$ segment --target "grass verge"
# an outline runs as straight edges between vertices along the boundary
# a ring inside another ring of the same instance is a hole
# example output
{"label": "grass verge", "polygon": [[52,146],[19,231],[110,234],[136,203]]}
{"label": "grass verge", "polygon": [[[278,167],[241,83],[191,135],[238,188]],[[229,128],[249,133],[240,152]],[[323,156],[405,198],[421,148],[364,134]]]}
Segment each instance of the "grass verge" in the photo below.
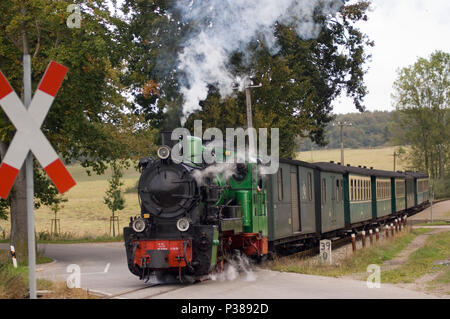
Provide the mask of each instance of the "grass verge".
{"label": "grass verge", "polygon": [[443,226],[450,225],[450,221],[437,221],[435,222],[429,222],[425,223],[417,224],[417,226],[438,226],[445,225]]}
{"label": "grass verge", "polygon": [[[26,263],[19,263],[18,268],[13,268],[8,251],[0,251],[0,299],[19,299],[28,298],[28,289],[29,285],[28,278],[28,268],[26,267]],[[97,298],[97,297],[82,289],[69,289],[65,283],[59,282],[54,282],[43,279],[37,279],[37,290],[39,291],[44,290],[48,292],[41,298],[68,299],[88,299]],[[38,256],[37,263],[49,262],[47,257]]]}
{"label": "grass verge", "polygon": [[265,266],[273,270],[285,272],[291,272],[314,275],[338,277],[358,273],[365,273],[368,265],[373,264],[381,265],[385,261],[392,259],[399,253],[418,235],[428,232],[431,229],[421,228],[420,229],[408,230],[393,239],[384,240],[370,248],[357,250],[354,254],[347,256],[338,262],[332,265],[323,264],[314,259],[301,258],[294,256],[284,257],[267,262]]}
{"label": "grass verge", "polygon": [[444,282],[442,283],[450,282],[450,273],[447,266],[435,264],[438,261],[448,259],[450,256],[450,231],[433,234],[426,241],[425,245],[412,253],[405,264],[394,270],[384,271],[381,276],[382,282],[399,283],[410,283],[423,276],[428,273],[432,273],[445,270],[442,276],[438,276],[435,280]]}

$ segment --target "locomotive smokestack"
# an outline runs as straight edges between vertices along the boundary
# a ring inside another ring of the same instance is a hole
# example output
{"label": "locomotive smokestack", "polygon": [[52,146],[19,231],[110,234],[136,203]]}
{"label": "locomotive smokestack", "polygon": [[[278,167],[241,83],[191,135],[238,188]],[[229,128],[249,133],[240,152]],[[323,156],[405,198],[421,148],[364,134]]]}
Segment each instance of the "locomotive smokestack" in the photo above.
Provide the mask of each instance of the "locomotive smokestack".
{"label": "locomotive smokestack", "polygon": [[174,148],[172,147],[178,142],[175,140],[171,140],[172,131],[161,131],[161,144],[164,145],[169,146],[170,148]]}

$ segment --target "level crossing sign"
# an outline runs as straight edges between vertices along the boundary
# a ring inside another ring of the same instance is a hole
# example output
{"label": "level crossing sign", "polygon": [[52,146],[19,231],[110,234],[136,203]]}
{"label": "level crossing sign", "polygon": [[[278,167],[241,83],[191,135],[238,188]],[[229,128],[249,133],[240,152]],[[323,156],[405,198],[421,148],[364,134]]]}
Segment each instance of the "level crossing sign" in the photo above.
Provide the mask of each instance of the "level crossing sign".
{"label": "level crossing sign", "polygon": [[0,196],[5,200],[8,196],[16,178],[30,149],[53,182],[60,193],[64,193],[75,185],[76,183],[43,133],[40,128],[54,100],[68,69],[64,66],[53,61],[51,61],[41,81],[28,109],[24,105],[11,86],[4,75],[0,72],[0,105],[5,113],[16,128],[17,131],[0,166]]}

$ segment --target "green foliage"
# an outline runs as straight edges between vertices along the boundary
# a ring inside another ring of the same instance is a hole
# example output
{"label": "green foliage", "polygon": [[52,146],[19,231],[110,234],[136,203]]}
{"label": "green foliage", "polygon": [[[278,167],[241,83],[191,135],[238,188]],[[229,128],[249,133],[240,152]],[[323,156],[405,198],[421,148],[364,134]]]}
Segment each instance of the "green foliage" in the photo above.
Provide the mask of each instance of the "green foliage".
{"label": "green foliage", "polygon": [[[155,147],[153,142],[156,131],[139,115],[127,111],[130,105],[122,93],[126,89],[121,82],[124,65],[124,58],[128,56],[130,41],[122,37],[126,23],[109,11],[110,1],[98,0],[87,1],[57,0],[39,0],[27,1],[9,0],[0,2],[0,69],[19,95],[23,95],[22,80],[22,55],[27,52],[32,56],[32,75],[33,91],[37,87],[50,60],[54,60],[70,68],[43,125],[42,130],[60,155],[69,163],[77,159],[89,174],[93,171],[99,174],[104,172],[109,161],[147,156],[153,152]],[[41,205],[53,205],[57,191],[42,169],[35,167],[35,204],[37,208]],[[8,145],[15,131],[14,127],[0,109],[0,158],[4,157]],[[80,3],[82,17],[81,28],[68,28],[66,22],[71,12],[67,12],[68,4]],[[5,217],[10,204],[9,200],[0,200],[0,219]]]}
{"label": "green foliage", "polygon": [[5,200],[4,199],[0,199],[0,219],[7,220],[8,216],[7,215],[7,211],[9,207],[10,203],[9,198]]}
{"label": "green foliage", "polygon": [[[180,15],[173,7],[176,0],[152,0],[142,1],[126,0],[122,8],[126,14],[130,14],[129,27],[123,30],[123,37],[127,42],[132,43],[128,58],[128,71],[123,78],[124,83],[129,87],[134,98],[133,112],[144,115],[146,120],[151,122],[153,126],[169,130],[180,126],[180,115],[181,97],[179,92],[178,77],[176,67],[177,57],[182,48],[182,43],[189,26],[180,23]],[[163,112],[166,107],[168,112]],[[170,9],[170,20],[168,17]]]}
{"label": "green foliage", "polygon": [[[377,147],[389,144],[391,137],[391,133],[389,128],[392,120],[392,112],[385,112],[377,111],[373,112],[368,111],[361,113],[340,114],[336,116],[334,122],[326,126],[325,133],[327,145],[326,148],[333,149],[340,148],[340,127],[332,124],[339,121],[351,123],[353,126],[346,126],[343,131],[345,146],[347,148],[366,148]],[[307,138],[297,138],[298,151],[304,151],[321,148],[316,144],[312,143],[311,139]]]}
{"label": "green foliage", "polygon": [[125,205],[125,199],[122,192],[121,187],[125,184],[121,181],[122,175],[123,177],[122,171],[122,167],[117,162],[112,162],[111,165],[112,175],[110,179],[108,179],[109,184],[109,188],[106,192],[106,196],[104,198],[104,202],[112,212],[113,216],[115,212],[124,209]]}
{"label": "green foliage", "polygon": [[438,199],[449,198],[450,198],[450,177],[449,177],[445,179],[436,179],[431,181],[430,183],[431,185],[432,183],[433,187],[434,198]]}
{"label": "green foliage", "polygon": [[[396,104],[392,127],[394,142],[401,145],[411,145],[410,151],[405,157],[411,163],[411,167],[429,173],[431,177],[436,178],[450,175],[450,120],[450,92],[448,88],[450,84],[450,54],[439,51],[432,53],[429,59],[419,58],[415,64],[398,71],[398,77],[394,84],[394,92],[393,97]],[[440,170],[440,160],[444,169]]]}

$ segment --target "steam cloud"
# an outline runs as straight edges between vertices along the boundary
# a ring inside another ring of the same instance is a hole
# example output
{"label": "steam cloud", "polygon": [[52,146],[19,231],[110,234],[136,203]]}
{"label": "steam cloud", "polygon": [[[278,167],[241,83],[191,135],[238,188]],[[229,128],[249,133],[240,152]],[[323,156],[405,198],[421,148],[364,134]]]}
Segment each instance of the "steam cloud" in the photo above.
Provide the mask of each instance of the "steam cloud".
{"label": "steam cloud", "polygon": [[304,39],[316,38],[320,34],[321,25],[314,22],[313,16],[316,12],[327,16],[336,14],[343,4],[345,0],[183,0],[177,1],[177,7],[181,12],[183,21],[189,23],[194,27],[194,35],[188,39],[182,52],[178,57],[178,68],[184,73],[186,77],[181,85],[181,92],[184,97],[183,113],[185,117],[199,108],[199,101],[206,99],[208,91],[208,84],[214,84],[219,88],[221,96],[225,97],[231,94],[233,83],[240,83],[240,88],[243,88],[243,77],[237,78],[229,71],[228,62],[230,55],[234,52],[245,52],[250,42],[258,37],[263,39],[271,52],[275,53],[278,49],[276,39],[274,35],[274,27],[276,22],[293,26],[300,37]]}
{"label": "steam cloud", "polygon": [[231,281],[235,280],[239,278],[245,281],[255,281],[257,278],[256,274],[253,269],[250,259],[246,256],[244,254],[238,253],[231,259],[226,263],[223,272],[214,272],[210,275],[210,279],[214,281]]}

